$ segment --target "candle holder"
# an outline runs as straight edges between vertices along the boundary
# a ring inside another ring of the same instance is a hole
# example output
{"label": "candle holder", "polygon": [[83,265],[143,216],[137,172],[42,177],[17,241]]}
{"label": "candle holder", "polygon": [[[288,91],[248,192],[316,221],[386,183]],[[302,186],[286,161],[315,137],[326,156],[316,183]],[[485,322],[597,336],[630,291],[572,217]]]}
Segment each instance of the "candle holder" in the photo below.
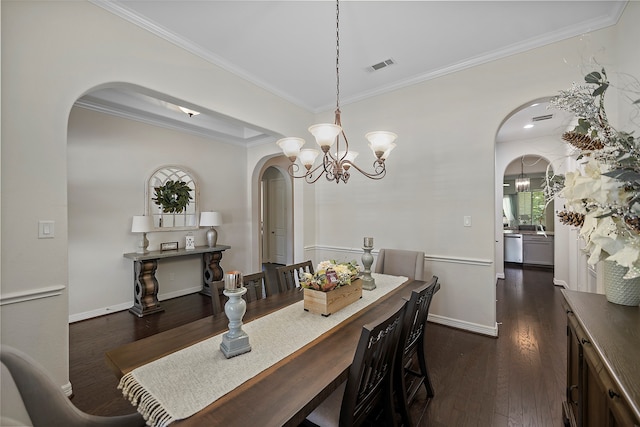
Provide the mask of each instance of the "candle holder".
{"label": "candle holder", "polygon": [[373,237],[365,237],[363,247],[364,252],[362,256],[362,261],[364,269],[361,277],[362,279],[362,288],[365,290],[372,290],[376,288],[375,279],[371,275],[371,266],[373,262],[373,257],[371,253],[373,246]]}
{"label": "candle holder", "polygon": [[246,303],[242,296],[248,292],[246,288],[242,286],[243,282],[242,272],[237,271],[233,271],[225,274],[224,281],[225,288],[222,293],[228,297],[224,310],[226,315],[229,320],[229,331],[223,335],[220,349],[227,359],[250,351],[249,336],[242,330],[242,319],[246,311]]}

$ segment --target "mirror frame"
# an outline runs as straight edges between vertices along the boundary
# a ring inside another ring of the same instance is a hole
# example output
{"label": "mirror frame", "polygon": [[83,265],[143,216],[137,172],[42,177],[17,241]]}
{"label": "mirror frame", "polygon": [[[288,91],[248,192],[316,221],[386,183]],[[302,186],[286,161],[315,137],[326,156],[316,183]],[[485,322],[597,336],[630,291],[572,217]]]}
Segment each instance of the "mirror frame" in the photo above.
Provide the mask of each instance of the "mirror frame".
{"label": "mirror frame", "polygon": [[[153,227],[151,231],[169,231],[192,230],[198,229],[199,209],[199,188],[197,179],[195,173],[184,166],[176,165],[164,165],[154,170],[146,181],[145,186],[145,213],[153,218]],[[180,213],[161,213],[161,207],[152,200],[155,195],[154,187],[163,185],[170,180],[178,180],[185,183],[190,187],[191,201],[187,206],[184,212]],[[171,225],[162,225],[161,221],[165,223],[169,220]]]}

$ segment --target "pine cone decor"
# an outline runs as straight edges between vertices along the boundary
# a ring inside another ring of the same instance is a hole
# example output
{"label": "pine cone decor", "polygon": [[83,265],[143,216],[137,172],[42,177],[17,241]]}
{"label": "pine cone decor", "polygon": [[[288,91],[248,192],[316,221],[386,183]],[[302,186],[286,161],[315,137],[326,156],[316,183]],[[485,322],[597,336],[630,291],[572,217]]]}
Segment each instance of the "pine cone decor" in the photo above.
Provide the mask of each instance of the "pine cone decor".
{"label": "pine cone decor", "polygon": [[593,139],[587,135],[572,131],[570,132],[566,132],[562,135],[562,139],[569,143],[575,147],[581,150],[589,151],[598,150],[605,148],[601,141]]}
{"label": "pine cone decor", "polygon": [[571,211],[561,211],[557,214],[562,224],[580,227],[584,224],[584,220],[585,216],[579,213]]}
{"label": "pine cone decor", "polygon": [[633,215],[626,215],[624,218],[626,225],[630,228],[636,233],[640,233],[640,218],[637,216]]}

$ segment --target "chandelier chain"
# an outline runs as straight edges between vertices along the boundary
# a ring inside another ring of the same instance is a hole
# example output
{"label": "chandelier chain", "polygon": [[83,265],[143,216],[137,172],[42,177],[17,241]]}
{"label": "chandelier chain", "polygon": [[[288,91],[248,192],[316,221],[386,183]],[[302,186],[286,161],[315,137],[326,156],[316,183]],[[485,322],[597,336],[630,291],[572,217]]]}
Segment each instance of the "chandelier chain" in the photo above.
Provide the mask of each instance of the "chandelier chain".
{"label": "chandelier chain", "polygon": [[339,33],[339,0],[337,0],[336,3],[336,109],[339,110],[340,106],[340,85],[339,64],[339,52],[340,54],[339,45],[340,40]]}
{"label": "chandelier chain", "polygon": [[[315,137],[322,150],[322,154],[318,150],[307,149],[301,150],[304,140],[297,137],[282,138],[277,143],[291,162],[288,169],[289,175],[294,178],[302,178],[308,183],[315,183],[323,174],[328,181],[342,182],[346,183],[349,179],[352,170],[356,170],[368,178],[376,180],[382,179],[386,174],[385,160],[396,144],[393,142],[398,136],[392,132],[380,131],[369,132],[365,136],[370,142],[369,146],[374,152],[373,172],[368,172],[355,165],[354,160],[359,153],[350,151],[349,144],[341,122],[340,101],[340,15],[339,0],[336,0],[336,55],[335,60],[336,82],[336,110],[333,124],[318,124],[310,127],[309,130]],[[314,165],[315,159],[321,154],[322,158],[320,165]],[[304,168],[303,170],[295,161],[299,158]],[[340,149],[343,142],[344,150]]]}

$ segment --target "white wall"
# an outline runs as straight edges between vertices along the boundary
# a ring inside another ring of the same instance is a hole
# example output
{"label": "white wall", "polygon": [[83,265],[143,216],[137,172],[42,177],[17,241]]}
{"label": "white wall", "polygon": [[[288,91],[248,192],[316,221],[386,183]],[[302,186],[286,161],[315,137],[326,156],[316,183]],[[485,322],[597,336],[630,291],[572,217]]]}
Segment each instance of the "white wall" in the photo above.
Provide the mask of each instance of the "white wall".
{"label": "white wall", "polygon": [[[152,172],[159,167],[168,164],[184,166],[196,174],[199,192],[199,211],[213,210],[221,212],[225,224],[218,227],[218,243],[230,245],[231,249],[223,253],[222,268],[249,271],[249,260],[243,255],[250,251],[250,243],[245,228],[249,222],[247,200],[237,196],[244,193],[247,186],[245,148],[79,108],[73,108],[69,121],[67,153],[68,164],[69,314],[72,321],[78,320],[131,306],[133,293],[133,262],[121,255],[126,252],[135,252],[140,235],[130,233],[131,215],[143,215],[145,207],[145,185]],[[159,296],[160,300],[200,290],[202,285],[202,266],[201,255],[161,260],[158,266]],[[148,233],[149,250],[158,250],[161,242],[176,241],[184,248],[186,231]],[[196,245],[205,245],[205,229],[195,230]]]}
{"label": "white wall", "polygon": [[[370,155],[361,137],[367,130],[384,129],[398,133],[398,145],[388,161],[389,176],[377,183],[355,174],[348,185],[316,185],[316,243],[321,248],[334,247],[337,251],[358,246],[365,235],[375,237],[375,248],[392,247],[425,251],[431,272],[441,277],[442,287],[432,306],[432,313],[444,323],[467,326],[471,329],[492,335],[497,332],[495,306],[496,185],[505,168],[495,170],[495,135],[504,118],[513,110],[531,100],[554,94],[584,76],[579,66],[583,64],[585,51],[584,38],[575,38],[422,83],[342,108],[342,121],[352,148],[362,153],[359,159]],[[615,27],[589,35],[589,41],[596,51],[603,45],[615,51]],[[463,216],[472,216],[472,227],[463,227]],[[626,49],[633,49],[631,42],[627,40]]]}
{"label": "white wall", "polygon": [[[70,390],[68,375],[68,272],[67,133],[69,116],[73,103],[86,92],[116,83],[134,84],[218,112],[281,134],[297,134],[309,121],[309,113],[125,21],[86,1],[38,2],[2,1],[2,10],[2,254],[1,335],[3,344],[10,344],[24,350],[44,365],[58,383]],[[54,220],[56,235],[54,239],[37,239],[37,220]],[[238,242],[248,241],[247,212],[232,212],[245,220]],[[114,244],[112,254],[114,262],[125,262],[121,257],[128,244]],[[248,189],[244,189],[237,197],[245,200],[236,206],[246,206]],[[14,405],[3,400],[2,411]],[[144,184],[137,178],[129,184],[134,186]],[[236,161],[247,164],[245,153]],[[150,170],[142,169],[141,176]]]}
{"label": "white wall", "polygon": [[[307,125],[332,117],[329,112],[314,116],[87,2],[42,2],[2,1],[2,303],[1,322],[2,342],[18,346],[44,364],[60,385],[68,385],[68,284],[67,125],[73,103],[87,91],[116,82],[136,84],[284,135],[305,135]],[[443,321],[488,334],[496,331],[494,246],[495,228],[495,170],[494,138],[499,125],[511,110],[529,100],[560,90],[583,75],[576,67],[586,50],[581,37],[473,68],[347,106],[342,109],[346,134],[364,159],[369,154],[362,137],[367,130],[386,129],[399,133],[398,146],[388,161],[389,176],[378,183],[354,175],[349,185],[294,183],[295,252],[298,260],[306,255],[301,246],[332,249],[358,248],[365,234],[376,238],[376,247],[401,247],[426,251],[429,271],[441,277],[443,287],[433,302],[433,314]],[[614,27],[589,36],[594,47],[585,54],[600,53],[602,45],[611,51],[612,65],[627,65],[623,71],[640,76],[638,59],[627,58],[636,54],[639,35],[640,3],[628,3],[619,38]],[[245,157],[247,177],[264,158],[277,152],[275,148],[251,148]],[[38,240],[36,232],[38,219],[56,220],[56,239]],[[113,247],[113,259],[119,259],[126,248],[121,244]],[[239,241],[254,240],[246,223]],[[473,227],[462,227],[462,216],[471,214]],[[237,197],[251,199],[248,187]],[[3,402],[3,412],[12,404]]]}

